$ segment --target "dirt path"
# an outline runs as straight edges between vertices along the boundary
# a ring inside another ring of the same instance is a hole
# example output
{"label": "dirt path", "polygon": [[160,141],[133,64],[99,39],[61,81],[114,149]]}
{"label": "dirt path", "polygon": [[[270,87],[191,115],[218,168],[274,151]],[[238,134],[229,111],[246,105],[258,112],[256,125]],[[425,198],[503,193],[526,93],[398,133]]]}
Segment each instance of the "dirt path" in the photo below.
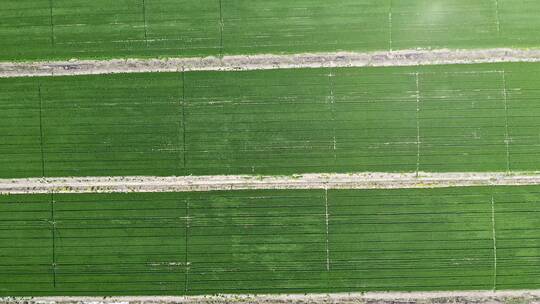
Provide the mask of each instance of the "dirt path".
{"label": "dirt path", "polygon": [[386,303],[413,303],[432,304],[439,303],[443,304],[454,303],[504,303],[513,304],[540,303],[540,290],[524,290],[522,291],[474,291],[452,292],[404,292],[352,293],[320,294],[288,295],[221,295],[184,297],[180,296],[174,296],[106,297],[49,297],[27,298],[8,298],[0,299],[0,303],[51,304],[70,304],[79,303],[108,304],[177,303],[195,304],[248,303],[259,304],[282,303],[300,303],[304,304],[313,303],[367,303],[371,304]]}
{"label": "dirt path", "polygon": [[351,67],[409,66],[447,64],[463,64],[509,62],[540,62],[540,50],[506,49],[449,50],[445,49],[438,50],[410,50],[369,52],[365,53],[355,52],[324,53],[279,55],[225,56],[221,58],[213,57],[208,57],[157,59],[125,59],[103,60],[80,60],[58,61],[28,62],[0,62],[0,78],[19,77],[76,75],[147,72],[205,71],[227,71],[281,69],[294,68]]}
{"label": "dirt path", "polygon": [[149,176],[89,177],[50,178],[0,179],[0,194],[8,194],[65,193],[103,193],[126,192],[177,192],[200,191],[264,189],[384,189],[457,187],[503,185],[540,185],[540,173],[518,173],[508,174],[496,172],[472,173],[427,173],[419,172],[418,176],[414,173],[365,173],[343,174],[308,174],[289,176],[256,176],[242,175],[208,176],[162,177]]}

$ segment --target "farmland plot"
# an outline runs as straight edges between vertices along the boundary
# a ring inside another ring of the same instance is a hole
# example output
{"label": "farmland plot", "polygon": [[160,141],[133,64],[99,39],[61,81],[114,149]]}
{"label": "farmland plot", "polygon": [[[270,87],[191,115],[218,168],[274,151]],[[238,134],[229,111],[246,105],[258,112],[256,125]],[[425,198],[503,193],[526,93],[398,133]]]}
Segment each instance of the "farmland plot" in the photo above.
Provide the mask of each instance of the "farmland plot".
{"label": "farmland plot", "polygon": [[538,186],[525,187],[476,187],[462,188],[378,190],[291,190],[225,191],[194,193],[65,194],[2,196],[0,205],[2,262],[0,276],[2,295],[63,295],[176,294],[329,292],[392,290],[463,290],[536,288],[540,282],[540,272],[535,261],[539,258],[536,207],[540,192]]}
{"label": "farmland plot", "polygon": [[149,174],[162,175],[174,175],[183,165],[182,153],[181,104],[181,74],[126,74],[121,76],[101,76],[69,77],[42,79],[28,79],[4,80],[0,82],[5,98],[0,106],[6,110],[1,112],[4,141],[0,142],[1,160],[6,164],[0,168],[0,177],[108,175]]}
{"label": "farmland plot", "polygon": [[141,174],[174,175],[183,165],[182,151],[183,147],[181,94],[182,82],[181,75],[172,74],[126,74],[121,77],[113,76],[97,77],[51,78],[41,83],[44,166],[44,176],[113,175]]}
{"label": "farmland plot", "polygon": [[42,176],[43,172],[43,157],[41,149],[40,98],[39,88],[34,81],[23,81],[15,79],[3,79],[0,83],[0,119],[0,178],[15,177]]}
{"label": "farmland plot", "polygon": [[81,58],[216,56],[231,54],[286,53],[415,49],[454,48],[539,47],[540,43],[537,33],[540,27],[536,12],[540,5],[537,1],[501,0],[497,1],[485,0],[474,1],[462,0],[344,0],[339,1],[235,0],[122,0],[118,1],[46,0],[4,0],[0,9],[0,37],[3,46],[0,52],[0,60],[41,60]]}
{"label": "farmland plot", "polygon": [[0,177],[149,175],[277,174],[340,172],[384,172],[535,171],[540,167],[536,155],[539,147],[535,82],[540,68],[539,64],[484,64],[420,67],[304,69],[231,72],[158,73],[4,79],[0,80],[3,92],[1,122],[3,140],[0,144],[1,161],[6,164],[0,168]]}

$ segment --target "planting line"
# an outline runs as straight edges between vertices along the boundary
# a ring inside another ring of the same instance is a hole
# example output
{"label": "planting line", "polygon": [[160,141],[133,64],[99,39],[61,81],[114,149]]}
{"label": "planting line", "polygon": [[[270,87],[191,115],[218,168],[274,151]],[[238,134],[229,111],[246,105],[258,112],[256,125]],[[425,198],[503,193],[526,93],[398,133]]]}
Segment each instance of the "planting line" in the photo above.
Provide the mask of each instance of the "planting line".
{"label": "planting line", "polygon": [[359,52],[312,53],[274,55],[270,54],[225,56],[221,57],[202,57],[155,59],[122,59],[100,60],[78,60],[31,62],[0,62],[0,78],[19,77],[84,75],[99,74],[154,72],[204,71],[229,71],[301,68],[350,67],[416,66],[421,65],[462,64],[515,62],[540,62],[540,49],[521,49],[496,48],[492,49],[458,50],[439,49],[433,50],[414,50]]}
{"label": "planting line", "polygon": [[514,173],[510,174],[499,172],[471,173],[427,173],[423,172],[401,173],[369,173],[336,174],[307,174],[288,176],[264,176],[240,175],[165,177],[147,176],[82,177],[40,178],[14,179],[0,179],[0,194],[74,193],[159,192],[174,192],[236,190],[267,189],[378,189],[423,188],[457,187],[480,186],[527,185],[540,185],[540,172]]}
{"label": "planting line", "polygon": [[153,304],[178,303],[196,303],[209,304],[232,303],[267,304],[283,303],[301,303],[305,304],[314,303],[419,303],[427,304],[436,303],[538,303],[540,296],[540,290],[516,290],[512,291],[470,291],[448,292],[444,291],[424,292],[377,292],[355,293],[307,294],[275,294],[247,295],[243,294],[231,295],[185,296],[129,296],[107,297],[45,297],[23,298],[0,298],[0,303],[55,304],[87,303],[98,304],[136,304],[149,303]]}

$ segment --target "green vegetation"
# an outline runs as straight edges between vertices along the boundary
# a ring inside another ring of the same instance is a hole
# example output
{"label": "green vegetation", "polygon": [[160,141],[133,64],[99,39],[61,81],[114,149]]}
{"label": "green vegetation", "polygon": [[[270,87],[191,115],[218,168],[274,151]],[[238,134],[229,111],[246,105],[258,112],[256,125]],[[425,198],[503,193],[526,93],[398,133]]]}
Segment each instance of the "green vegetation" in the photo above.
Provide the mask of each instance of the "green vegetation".
{"label": "green vegetation", "polygon": [[45,176],[149,174],[147,170],[151,169],[152,174],[163,175],[173,175],[183,168],[181,119],[182,115],[181,97],[182,79],[181,74],[127,74],[120,77],[114,76],[95,77],[94,76],[53,78],[38,81],[41,87],[43,142],[45,161]]}
{"label": "green vegetation", "polygon": [[540,270],[538,266],[540,247],[540,239],[537,234],[540,223],[539,215],[540,210],[539,197],[539,187],[534,186],[530,187],[514,187],[494,188],[494,196],[496,215],[497,255],[497,286],[502,289],[537,289],[540,283]]}
{"label": "green vegetation", "polygon": [[[419,105],[420,159],[420,169],[424,171],[504,171],[507,165],[506,144],[506,123],[507,117],[505,106],[512,107],[521,101],[509,98],[505,92],[504,78],[512,78],[514,74],[511,67],[508,72],[503,72],[504,68],[492,66],[493,70],[473,72],[465,70],[450,69],[441,73],[427,73],[419,75],[420,100]],[[519,87],[508,87],[506,92],[520,88],[520,83],[514,83]],[[513,124],[508,124],[508,131],[513,130]],[[533,168],[522,168],[527,171]],[[514,154],[511,155],[513,161]]]}
{"label": "green vegetation", "polygon": [[268,70],[264,71],[228,72],[155,73],[8,79],[0,79],[1,100],[0,105],[0,177],[146,175],[265,174],[285,175],[314,172],[400,171],[404,172],[425,171],[441,172],[458,171],[540,171],[537,156],[540,150],[538,91],[535,87],[540,77],[539,64],[484,64],[418,67]]}
{"label": "green vegetation", "polygon": [[0,37],[3,42],[0,52],[0,60],[19,60],[128,57],[167,57],[259,53],[287,53],[347,50],[352,51],[428,48],[534,47],[540,46],[540,39],[537,34],[540,29],[540,22],[536,13],[540,7],[538,1],[496,0],[351,0],[335,1],[319,0],[275,1],[251,0],[119,0],[115,1],[99,0],[94,1],[72,0],[3,0],[0,9]]}
{"label": "green vegetation", "polygon": [[[412,172],[489,171],[508,172],[540,170],[540,90],[540,64],[516,63],[414,67],[306,69],[229,72],[156,73],[0,79],[0,178],[79,176],[250,174],[290,175],[317,172]],[[376,291],[534,289],[540,285],[540,186],[378,190],[284,190],[222,191],[191,193],[49,194],[0,196],[0,296],[77,295],[185,295],[227,293],[283,293]],[[0,61],[46,60],[80,58],[221,56],[244,54],[449,48],[540,47],[540,1],[493,0],[273,0],[115,0],[2,0],[0,7]]]}
{"label": "green vegetation", "polygon": [[540,186],[520,187],[483,187],[432,189],[299,191],[295,190],[275,190],[193,193],[71,194],[1,196],[0,201],[0,246],[2,254],[0,269],[0,295],[52,295],[175,294],[323,292],[391,290],[459,290],[536,288],[540,282],[538,219]]}
{"label": "green vegetation", "polygon": [[16,177],[39,176],[43,175],[42,168],[42,164],[40,122],[40,108],[38,87],[34,85],[33,81],[29,81],[14,79],[0,79],[0,109],[0,177]]}
{"label": "green vegetation", "polygon": [[177,74],[127,74],[120,76],[95,76],[50,78],[1,79],[0,84],[3,95],[0,126],[3,131],[0,138],[5,137],[7,141],[0,141],[1,161],[0,177],[55,176],[155,174],[160,175],[173,175],[183,168],[181,153],[182,130],[181,125],[182,110],[181,103],[182,76]]}

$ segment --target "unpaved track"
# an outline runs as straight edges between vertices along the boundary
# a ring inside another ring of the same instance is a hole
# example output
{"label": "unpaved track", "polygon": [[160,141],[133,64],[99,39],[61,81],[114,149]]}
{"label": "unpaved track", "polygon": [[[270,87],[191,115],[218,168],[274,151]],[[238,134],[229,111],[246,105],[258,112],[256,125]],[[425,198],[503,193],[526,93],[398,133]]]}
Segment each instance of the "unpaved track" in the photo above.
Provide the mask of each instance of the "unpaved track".
{"label": "unpaved track", "polygon": [[540,185],[540,173],[518,173],[508,174],[496,172],[472,173],[415,173],[362,173],[340,174],[307,174],[291,176],[257,176],[241,175],[166,177],[144,176],[92,177],[44,178],[12,179],[0,179],[0,194],[74,193],[106,193],[129,192],[178,192],[201,191],[265,189],[387,189],[410,188],[427,188],[505,185]]}
{"label": "unpaved track", "polygon": [[267,54],[259,55],[225,56],[221,58],[213,57],[178,58],[160,59],[124,59],[102,60],[79,60],[32,62],[0,62],[0,78],[19,77],[81,75],[123,73],[155,72],[198,71],[227,71],[299,68],[350,67],[414,66],[421,65],[458,64],[517,62],[540,62],[540,49],[513,49],[499,48],[497,49],[453,50],[444,49],[432,50],[411,50],[368,52],[309,53],[285,55],[271,55]]}
{"label": "unpaved track", "polygon": [[221,295],[199,296],[167,296],[113,297],[49,297],[27,298],[8,298],[0,299],[0,303],[72,304],[77,303],[108,304],[116,304],[167,303],[206,304],[239,303],[267,304],[274,303],[367,303],[373,304],[382,303],[421,303],[425,304],[434,303],[507,303],[511,304],[540,303],[540,290],[519,290],[517,291],[474,291],[452,292],[385,292],[318,294],[292,295]]}

